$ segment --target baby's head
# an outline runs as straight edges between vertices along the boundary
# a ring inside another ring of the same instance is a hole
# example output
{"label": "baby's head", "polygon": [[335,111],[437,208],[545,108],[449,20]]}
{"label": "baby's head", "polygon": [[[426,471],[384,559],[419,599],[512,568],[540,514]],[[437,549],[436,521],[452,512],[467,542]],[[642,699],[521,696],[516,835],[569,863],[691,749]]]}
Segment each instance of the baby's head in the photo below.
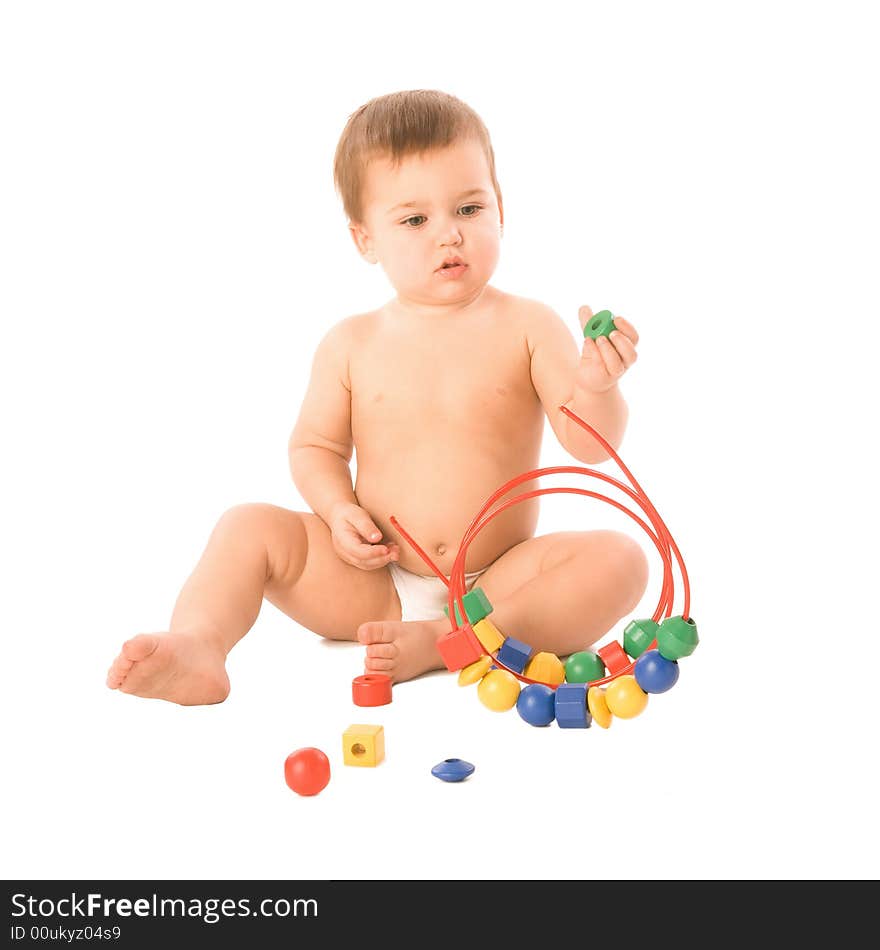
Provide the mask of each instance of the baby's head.
{"label": "baby's head", "polygon": [[[334,164],[334,179],[357,249],[369,263],[379,262],[401,299],[420,304],[453,303],[475,297],[490,278],[498,262],[503,221],[503,209],[489,133],[477,113],[458,98],[436,90],[413,90],[393,93],[370,100],[350,116],[337,147]],[[444,260],[458,256],[465,268],[440,274]]]}

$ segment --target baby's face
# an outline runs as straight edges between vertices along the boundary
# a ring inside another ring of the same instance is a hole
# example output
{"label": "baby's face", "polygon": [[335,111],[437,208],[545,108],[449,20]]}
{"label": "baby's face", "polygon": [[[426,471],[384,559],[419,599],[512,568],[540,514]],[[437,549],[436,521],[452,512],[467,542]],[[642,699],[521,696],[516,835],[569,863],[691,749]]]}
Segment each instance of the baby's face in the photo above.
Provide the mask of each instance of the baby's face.
{"label": "baby's face", "polygon": [[[423,305],[453,303],[475,297],[492,276],[499,257],[503,211],[499,206],[484,153],[479,143],[466,141],[419,156],[409,156],[395,170],[387,158],[373,160],[367,168],[364,198],[364,221],[350,227],[357,247],[367,260],[380,263],[402,301]],[[455,255],[467,265],[458,272],[441,273],[444,260]]]}

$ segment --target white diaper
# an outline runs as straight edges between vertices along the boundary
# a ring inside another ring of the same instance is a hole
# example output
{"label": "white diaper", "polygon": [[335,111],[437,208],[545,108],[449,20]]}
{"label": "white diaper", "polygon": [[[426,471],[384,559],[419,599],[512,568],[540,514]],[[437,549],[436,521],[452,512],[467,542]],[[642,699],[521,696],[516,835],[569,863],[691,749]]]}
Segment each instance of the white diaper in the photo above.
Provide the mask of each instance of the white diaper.
{"label": "white diaper", "polygon": [[[388,565],[394,585],[400,601],[403,621],[435,620],[445,618],[444,608],[448,606],[448,588],[437,575],[424,576],[408,571],[392,560]],[[470,591],[477,579],[485,572],[485,568],[479,571],[465,574],[465,591]]]}

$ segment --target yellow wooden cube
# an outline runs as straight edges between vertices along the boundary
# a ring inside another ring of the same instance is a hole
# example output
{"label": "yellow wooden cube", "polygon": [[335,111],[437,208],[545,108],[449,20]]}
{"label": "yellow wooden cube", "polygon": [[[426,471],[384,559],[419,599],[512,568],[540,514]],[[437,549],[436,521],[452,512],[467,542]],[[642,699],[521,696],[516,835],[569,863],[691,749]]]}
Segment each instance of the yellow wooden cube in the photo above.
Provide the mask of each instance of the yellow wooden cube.
{"label": "yellow wooden cube", "polygon": [[344,764],[355,766],[374,767],[381,763],[385,756],[384,730],[382,725],[354,724],[348,727],[343,736],[343,752]]}
{"label": "yellow wooden cube", "polygon": [[472,625],[473,631],[486,651],[491,654],[498,650],[504,642],[504,638],[489,618],[485,618]]}

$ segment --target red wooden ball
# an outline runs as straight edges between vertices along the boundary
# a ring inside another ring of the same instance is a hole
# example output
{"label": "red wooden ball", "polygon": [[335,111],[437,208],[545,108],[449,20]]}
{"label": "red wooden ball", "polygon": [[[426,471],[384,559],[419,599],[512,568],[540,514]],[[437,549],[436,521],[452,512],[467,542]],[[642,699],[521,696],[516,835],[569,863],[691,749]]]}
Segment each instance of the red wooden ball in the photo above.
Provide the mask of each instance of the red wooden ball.
{"label": "red wooden ball", "polygon": [[330,779],[330,765],[328,757],[319,749],[312,747],[307,747],[292,752],[285,761],[284,770],[286,784],[295,792],[303,796],[310,796],[318,794],[326,787]]}

